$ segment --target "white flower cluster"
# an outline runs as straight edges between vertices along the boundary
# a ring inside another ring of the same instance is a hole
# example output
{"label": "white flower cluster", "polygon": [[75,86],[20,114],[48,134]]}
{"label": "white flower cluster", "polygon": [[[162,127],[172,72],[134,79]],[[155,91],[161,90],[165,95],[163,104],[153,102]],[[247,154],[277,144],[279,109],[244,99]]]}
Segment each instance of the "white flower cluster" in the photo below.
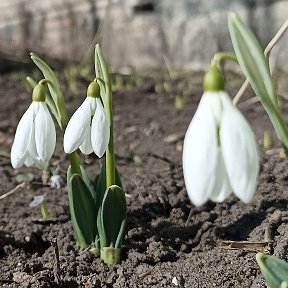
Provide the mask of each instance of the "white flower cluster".
{"label": "white flower cluster", "polygon": [[[41,96],[36,95],[36,101],[33,101],[22,117],[17,128],[11,152],[11,163],[14,168],[18,168],[24,165],[28,167],[34,165],[40,169],[44,169],[48,166],[48,162],[54,153],[56,142],[56,134],[55,125],[45,102],[45,97],[41,86],[40,90]],[[70,154],[79,148],[83,154],[89,154],[93,152],[99,157],[103,156],[108,146],[110,134],[110,124],[100,98],[87,96],[87,97],[71,118],[65,131],[64,138],[64,149],[66,153]]]}

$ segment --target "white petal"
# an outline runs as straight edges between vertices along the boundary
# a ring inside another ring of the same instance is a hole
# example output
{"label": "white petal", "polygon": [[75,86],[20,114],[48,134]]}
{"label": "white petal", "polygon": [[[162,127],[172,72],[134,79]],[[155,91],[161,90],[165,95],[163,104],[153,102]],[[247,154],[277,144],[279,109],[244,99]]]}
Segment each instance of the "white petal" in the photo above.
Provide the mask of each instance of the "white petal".
{"label": "white petal", "polygon": [[218,156],[217,166],[216,171],[216,176],[217,182],[216,180],[215,186],[211,194],[210,199],[215,202],[223,202],[232,192],[232,188],[229,182],[229,181],[226,169],[224,163],[224,161],[221,149],[219,149]]}
{"label": "white petal", "polygon": [[79,147],[81,152],[86,155],[88,155],[92,153],[93,152],[93,148],[91,142],[91,128],[89,125],[88,130],[89,130],[86,136],[86,137],[83,142]]}
{"label": "white petal", "polygon": [[29,204],[29,207],[36,207],[42,203],[44,202],[45,198],[45,196],[44,195],[40,195],[38,196],[34,196],[33,199],[34,197],[33,201]]}
{"label": "white petal", "polygon": [[28,150],[28,148],[32,133],[33,122],[34,112],[34,103],[32,103],[24,114],[19,122],[15,135],[15,136],[11,151],[11,163],[13,167],[13,168],[17,168],[21,167],[24,163]]}
{"label": "white petal", "polygon": [[30,157],[34,158],[38,157],[36,146],[35,137],[35,120],[33,123],[31,137],[30,142],[28,148],[28,152],[30,155]]}
{"label": "white petal", "polygon": [[217,123],[220,123],[222,115],[222,111],[223,109],[221,98],[220,99],[221,92],[204,92],[203,96],[202,97],[201,101],[206,107],[206,105],[209,106],[213,115],[213,116]]}
{"label": "white petal", "polygon": [[109,120],[99,98],[96,99],[97,105],[96,109],[95,114],[92,120],[91,141],[93,149],[95,153],[99,158],[102,157],[106,150],[109,142],[110,134],[110,129]]}
{"label": "white petal", "polygon": [[30,167],[35,163],[35,161],[33,157],[30,157],[32,156],[28,153],[27,152],[26,158],[24,162],[25,166]]}
{"label": "white petal", "polygon": [[44,161],[38,158],[34,159],[34,162],[35,160],[34,165],[39,169],[43,170],[47,168],[49,163],[48,161]]}
{"label": "white petal", "polygon": [[47,162],[51,157],[55,149],[56,141],[56,135],[55,126],[52,118],[45,102],[39,102],[39,109],[36,115],[35,120],[35,139],[37,154],[41,161]]}
{"label": "white petal", "polygon": [[204,94],[197,110],[190,124],[185,136],[183,150],[183,170],[185,183],[189,198],[195,205],[199,206],[205,203],[210,197],[214,189],[216,182],[216,173],[218,154],[219,148],[217,144],[217,124],[210,106],[209,99]]}
{"label": "white petal", "polygon": [[234,192],[243,202],[247,203],[251,201],[255,192],[256,188],[259,165],[258,162],[258,156],[257,145],[252,130],[244,117],[237,108],[233,106],[232,102],[227,94],[223,94],[221,97],[224,109],[220,132],[220,137],[224,161],[230,183]]}
{"label": "white petal", "polygon": [[90,97],[89,96],[90,106],[91,115],[94,115],[96,110],[97,102],[96,98]]}
{"label": "white petal", "polygon": [[87,135],[91,121],[91,97],[86,97],[86,98],[79,108],[77,109],[71,118],[69,122],[65,131],[64,138],[64,149],[65,153],[71,153],[78,149],[78,148],[83,142]]}

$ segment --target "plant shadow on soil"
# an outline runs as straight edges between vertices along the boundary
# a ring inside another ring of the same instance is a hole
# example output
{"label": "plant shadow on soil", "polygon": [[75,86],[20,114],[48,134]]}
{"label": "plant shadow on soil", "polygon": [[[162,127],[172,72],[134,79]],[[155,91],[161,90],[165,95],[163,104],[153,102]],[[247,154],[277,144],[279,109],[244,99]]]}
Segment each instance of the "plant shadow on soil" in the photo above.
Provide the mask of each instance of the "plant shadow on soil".
{"label": "plant shadow on soil", "polygon": [[[96,257],[87,251],[81,251],[76,247],[67,206],[68,198],[66,188],[57,189],[41,184],[41,172],[33,168],[11,169],[9,155],[13,138],[18,121],[30,103],[30,96],[21,85],[19,81],[15,81],[15,75],[7,74],[0,77],[0,141],[1,145],[0,158],[0,195],[10,191],[18,184],[15,179],[16,174],[31,172],[34,176],[34,180],[0,202],[0,287],[7,287],[132,287],[178,287],[174,284],[176,280],[179,287],[265,287],[255,260],[256,251],[228,250],[221,248],[221,240],[250,241],[262,241],[271,216],[277,210],[281,211],[283,220],[276,228],[273,247],[275,255],[287,259],[287,247],[288,231],[286,222],[288,201],[287,180],[287,160],[280,158],[277,152],[267,155],[261,152],[261,169],[256,196],[252,203],[245,205],[231,195],[224,203],[218,204],[210,202],[201,207],[192,207],[191,222],[185,225],[191,207],[184,185],[181,160],[184,135],[201,96],[201,83],[197,85],[189,92],[189,100],[181,111],[175,108],[175,91],[158,93],[147,87],[140,87],[127,91],[114,93],[114,109],[115,137],[118,169],[122,176],[127,199],[128,215],[122,263],[110,268],[106,266]],[[257,103],[243,110],[260,141],[264,130],[271,130],[271,125],[260,104]],[[28,208],[33,196],[45,194],[50,218],[47,222],[37,220],[40,215],[39,209]],[[51,168],[58,166],[60,176],[65,180],[68,162],[59,143],[51,162]],[[91,176],[98,172],[101,164],[94,155],[82,157],[85,166]],[[70,115],[83,100],[83,92],[73,94],[65,93]],[[57,239],[60,257],[60,274],[55,273],[55,248],[50,244],[53,239]],[[58,143],[62,141],[61,132],[57,131]],[[231,87],[233,94],[236,88]],[[248,92],[245,97],[252,96]],[[275,152],[280,147],[275,146]]]}

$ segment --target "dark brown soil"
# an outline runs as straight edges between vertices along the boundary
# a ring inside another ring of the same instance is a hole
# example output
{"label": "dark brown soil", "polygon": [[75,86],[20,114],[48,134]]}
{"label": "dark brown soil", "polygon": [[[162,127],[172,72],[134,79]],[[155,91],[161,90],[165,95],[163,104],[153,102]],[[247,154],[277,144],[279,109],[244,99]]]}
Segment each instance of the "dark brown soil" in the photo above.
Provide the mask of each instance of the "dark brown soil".
{"label": "dark brown soil", "polygon": [[[261,152],[261,171],[256,197],[250,205],[245,205],[232,196],[222,204],[208,203],[202,207],[193,209],[191,221],[185,226],[191,205],[187,197],[184,185],[181,160],[183,137],[201,96],[201,83],[195,84],[191,97],[184,109],[176,110],[174,104],[174,93],[155,94],[153,86],[147,84],[142,87],[128,91],[114,93],[114,110],[116,154],[118,169],[122,175],[128,203],[128,215],[127,232],[124,243],[122,264],[109,268],[87,251],[79,251],[75,244],[69,216],[66,188],[56,189],[42,184],[41,174],[40,170],[23,168],[16,170],[11,169],[9,154],[14,132],[20,118],[30,102],[30,97],[15,75],[5,75],[0,79],[0,177],[1,181],[0,196],[17,186],[16,175],[29,172],[33,173],[35,179],[0,201],[0,287],[7,287],[144,287],[266,287],[260,275],[255,259],[256,250],[248,251],[221,248],[221,240],[248,241],[263,241],[273,212],[277,210],[282,211],[282,221],[275,227],[273,253],[287,260],[288,233],[287,222],[288,193],[287,189],[288,179],[287,160],[279,157],[277,150],[272,150],[267,153]],[[259,103],[245,109],[245,113],[252,125],[259,140],[265,130],[271,130],[271,126]],[[51,220],[46,222],[36,221],[41,217],[38,208],[28,208],[34,195],[45,194]],[[51,162],[52,168],[58,165],[61,176],[65,182],[65,173],[68,162],[61,146],[62,138],[59,130],[58,137],[58,146]],[[99,170],[102,161],[92,156],[82,158],[91,176],[95,175]],[[84,85],[81,93],[67,96],[68,107],[71,114],[84,98],[85,90]],[[55,274],[55,251],[50,242],[57,238],[59,248],[61,273],[58,278]]]}

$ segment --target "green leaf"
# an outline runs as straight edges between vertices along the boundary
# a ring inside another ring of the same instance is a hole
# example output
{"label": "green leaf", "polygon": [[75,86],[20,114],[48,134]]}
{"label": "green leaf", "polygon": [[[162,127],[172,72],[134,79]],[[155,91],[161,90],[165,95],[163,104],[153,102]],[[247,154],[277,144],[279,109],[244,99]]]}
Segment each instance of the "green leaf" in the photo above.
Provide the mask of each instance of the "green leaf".
{"label": "green leaf", "polygon": [[272,79],[267,58],[266,58],[262,49],[257,39],[250,29],[241,21],[239,17],[234,14],[230,14],[228,17],[228,23],[230,34],[235,52],[237,56],[240,65],[245,75],[249,80],[256,94],[268,105],[274,105],[278,107],[277,99],[273,85]]}
{"label": "green leaf", "polygon": [[100,246],[101,247],[106,247],[107,245],[107,240],[106,235],[104,229],[103,219],[102,214],[102,207],[100,207],[98,211],[97,220],[97,227],[99,236]]}
{"label": "green leaf", "polygon": [[125,233],[126,219],[127,218],[123,219],[122,223],[121,224],[117,238],[115,243],[115,247],[119,249],[120,249],[124,238]]}
{"label": "green leaf", "polygon": [[[57,110],[52,98],[51,97],[49,94],[45,93],[46,97],[45,96],[45,101],[51,113],[53,114],[59,125],[60,126],[61,126],[60,119],[59,119]],[[34,79],[30,77],[26,77],[26,80],[31,87],[34,88],[37,84],[37,83]]]}
{"label": "green leaf", "polygon": [[[94,188],[93,183],[86,172],[86,171],[81,164],[80,166],[82,179],[86,185],[90,192],[94,200],[95,200],[96,196],[96,192]],[[73,175],[71,165],[69,165],[67,172],[67,182]]]}
{"label": "green leaf", "polygon": [[26,80],[31,87],[34,88],[37,84],[37,83],[33,78],[28,76],[27,78],[26,76]]}
{"label": "green leaf", "polygon": [[106,191],[103,200],[101,208],[99,210],[97,222],[100,240],[101,248],[108,247],[120,248],[123,240],[126,217],[126,201],[125,194],[122,188],[115,185],[111,185]]}
{"label": "green leaf", "polygon": [[85,183],[80,175],[76,174],[71,175],[71,168],[67,173],[67,184],[69,200],[69,204],[72,223],[77,243],[81,248],[85,248],[90,245],[94,243],[97,233],[97,226],[96,221],[97,217],[96,212],[95,202],[93,197],[91,191]]}
{"label": "green leaf", "polygon": [[[104,162],[102,166],[100,174],[96,177],[94,183],[94,187],[96,191],[97,210],[98,212],[98,210],[102,204],[102,202],[106,189],[106,162]],[[118,171],[116,167],[115,168],[115,184],[123,189],[123,188],[120,176]]]}
{"label": "green leaf", "polygon": [[39,57],[35,54],[31,52],[31,58],[33,61],[38,67],[42,72],[46,79],[50,81],[52,85],[48,84],[48,88],[49,90],[56,107],[60,121],[61,125],[61,129],[64,130],[66,127],[68,123],[68,115],[65,106],[63,93],[58,79],[55,74],[49,66]]}
{"label": "green leaf", "polygon": [[261,253],[256,254],[256,259],[264,278],[265,278],[270,288],[280,288],[281,284],[281,287],[285,287],[285,282],[287,282],[288,280],[288,263],[282,260],[277,257]]}
{"label": "green leaf", "polygon": [[254,91],[259,98],[271,121],[279,139],[288,148],[288,130],[281,114],[270,71],[268,61],[257,39],[250,29],[241,21],[239,17],[232,13],[228,16],[228,25],[233,46],[240,65],[243,72],[248,79]]}

